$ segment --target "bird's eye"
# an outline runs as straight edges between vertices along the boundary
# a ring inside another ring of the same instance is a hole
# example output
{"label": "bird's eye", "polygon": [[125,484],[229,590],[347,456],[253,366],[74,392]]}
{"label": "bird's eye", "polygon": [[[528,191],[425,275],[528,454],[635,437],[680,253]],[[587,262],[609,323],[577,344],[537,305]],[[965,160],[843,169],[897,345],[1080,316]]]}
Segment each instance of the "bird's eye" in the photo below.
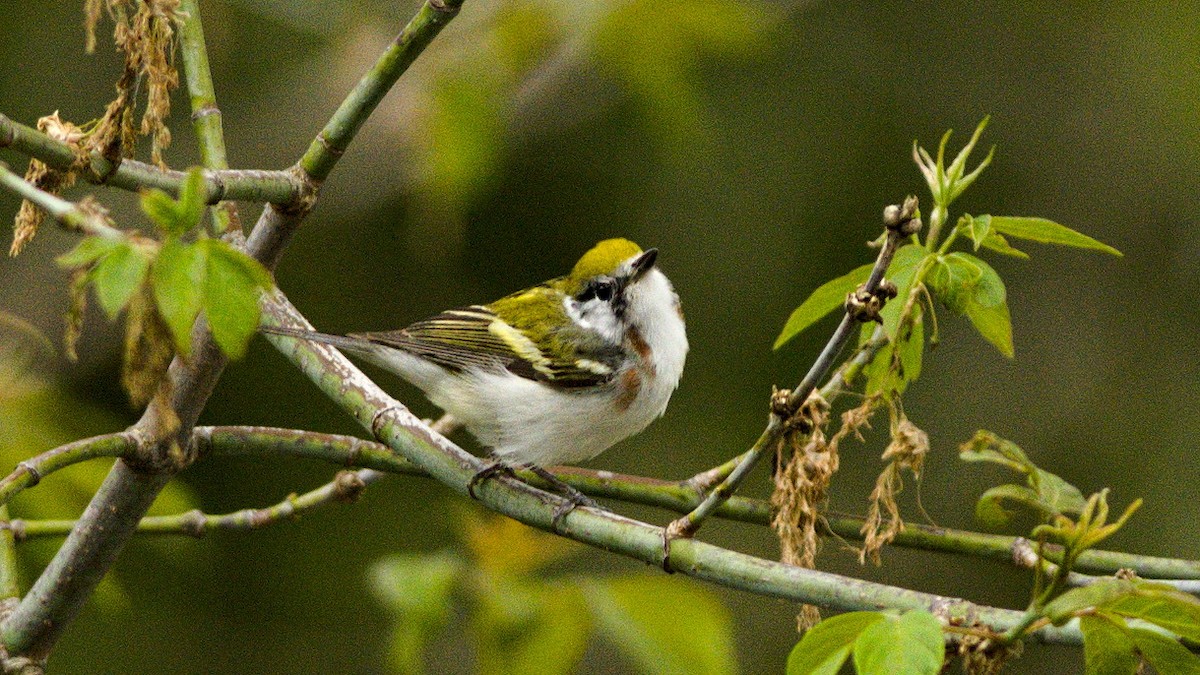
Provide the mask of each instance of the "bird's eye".
{"label": "bird's eye", "polygon": [[612,299],[614,291],[614,283],[611,281],[600,281],[595,284],[594,294],[596,298],[603,302],[607,302]]}

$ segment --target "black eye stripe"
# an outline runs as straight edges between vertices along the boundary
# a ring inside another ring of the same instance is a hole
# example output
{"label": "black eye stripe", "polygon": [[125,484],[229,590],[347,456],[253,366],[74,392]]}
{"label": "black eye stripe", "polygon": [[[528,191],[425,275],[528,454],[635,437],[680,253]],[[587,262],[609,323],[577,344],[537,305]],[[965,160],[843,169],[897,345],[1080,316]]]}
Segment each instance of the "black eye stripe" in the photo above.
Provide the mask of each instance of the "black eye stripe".
{"label": "black eye stripe", "polygon": [[607,279],[598,279],[589,283],[576,299],[582,303],[590,300],[596,298],[603,302],[607,302],[611,300],[615,294],[616,284],[613,280]]}

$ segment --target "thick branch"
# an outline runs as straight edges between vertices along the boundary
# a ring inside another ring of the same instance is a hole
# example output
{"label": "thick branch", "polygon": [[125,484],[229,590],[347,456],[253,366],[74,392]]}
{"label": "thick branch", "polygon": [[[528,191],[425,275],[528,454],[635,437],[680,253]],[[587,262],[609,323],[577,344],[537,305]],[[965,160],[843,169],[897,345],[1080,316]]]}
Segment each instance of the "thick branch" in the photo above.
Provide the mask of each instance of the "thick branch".
{"label": "thick branch", "polygon": [[[223,199],[288,204],[295,202],[303,193],[303,185],[292,172],[284,171],[247,170],[226,170],[222,171],[204,171],[209,204]],[[115,165],[97,152],[89,156],[88,170],[80,171],[80,177],[92,183],[136,191],[146,188],[158,188],[176,195],[186,176],[184,172],[163,169],[131,159],[125,159]],[[61,171],[69,171],[74,167],[77,157],[72,147],[33,128],[14,121],[0,113],[0,148],[7,147],[42,161],[52,168]]]}

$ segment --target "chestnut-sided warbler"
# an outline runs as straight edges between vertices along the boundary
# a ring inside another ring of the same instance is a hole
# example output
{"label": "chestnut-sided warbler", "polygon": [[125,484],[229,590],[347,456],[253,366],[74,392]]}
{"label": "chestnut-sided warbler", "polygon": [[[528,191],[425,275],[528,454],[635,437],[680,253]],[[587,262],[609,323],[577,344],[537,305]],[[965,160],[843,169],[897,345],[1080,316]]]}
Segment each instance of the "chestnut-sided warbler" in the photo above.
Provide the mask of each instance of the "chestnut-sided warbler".
{"label": "chestnut-sided warbler", "polygon": [[[489,304],[452,309],[399,330],[339,336],[293,329],[267,328],[263,331],[326,343],[358,355],[414,384],[490,449],[502,465],[541,467],[587,460],[637,432],[662,415],[680,380],[688,347],[680,301],[667,277],[655,267],[657,249],[642,250],[626,238],[603,240],[581,257],[569,274],[517,292]],[[480,473],[472,483],[494,472],[499,463]]]}

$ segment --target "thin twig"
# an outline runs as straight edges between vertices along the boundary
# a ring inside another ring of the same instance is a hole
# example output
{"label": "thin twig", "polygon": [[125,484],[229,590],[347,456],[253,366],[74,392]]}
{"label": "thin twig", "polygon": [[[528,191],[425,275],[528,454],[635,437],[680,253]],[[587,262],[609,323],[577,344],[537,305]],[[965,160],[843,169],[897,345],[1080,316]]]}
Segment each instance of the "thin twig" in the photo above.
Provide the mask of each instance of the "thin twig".
{"label": "thin twig", "polygon": [[[669,524],[664,531],[664,549],[669,551],[673,538],[693,536],[705,520],[725,501],[732,496],[764,454],[775,447],[785,432],[787,423],[786,414],[773,409],[767,426],[750,449],[740,457],[737,467],[718,485],[711,491],[703,502],[691,512]],[[838,356],[854,334],[863,318],[849,302],[841,322],[798,386],[787,397],[786,410],[793,412],[803,404],[829,372]],[[889,207],[885,214],[891,209],[898,209],[905,217],[892,219],[888,222],[886,236],[876,261],[866,281],[853,296],[875,297],[894,254],[901,242],[913,233],[920,223],[914,216],[916,209],[916,197],[909,197],[903,207]]]}
{"label": "thin twig", "polygon": [[68,229],[113,239],[125,239],[127,234],[108,224],[102,216],[96,213],[82,210],[75,204],[58,196],[42,190],[26,181],[22,177],[10,170],[6,164],[0,161],[0,184],[47,212],[56,221]]}

